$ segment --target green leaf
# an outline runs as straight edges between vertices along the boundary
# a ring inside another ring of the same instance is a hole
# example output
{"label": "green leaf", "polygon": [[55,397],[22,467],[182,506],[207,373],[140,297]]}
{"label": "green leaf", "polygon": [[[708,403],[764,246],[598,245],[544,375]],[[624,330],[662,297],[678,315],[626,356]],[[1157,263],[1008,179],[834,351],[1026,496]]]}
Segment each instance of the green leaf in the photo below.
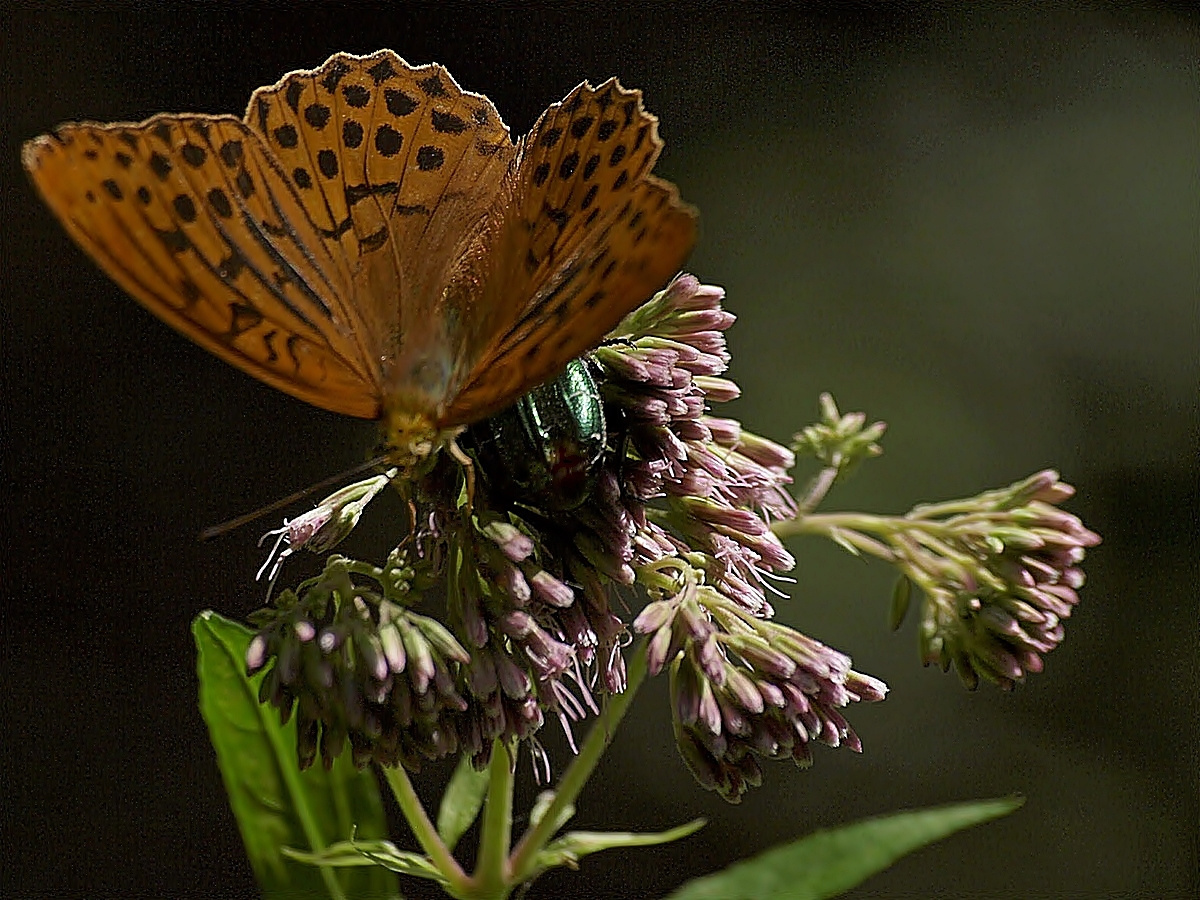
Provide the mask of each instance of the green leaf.
{"label": "green leaf", "polygon": [[843,529],[834,526],[829,529],[827,533],[829,538],[845,550],[853,555],[857,557],[861,557],[861,551],[847,538]]}
{"label": "green leaf", "polygon": [[803,900],[835,896],[854,887],[907,854],[962,829],[1009,814],[1024,803],[1023,798],[1002,798],[893,814],[814,833],[795,842],[768,851],[752,859],[734,865],[717,874],[691,881],[669,896],[673,900],[751,900]]}
{"label": "green leaf", "polygon": [[309,853],[288,849],[284,851],[286,856],[314,866],[324,866],[336,868],[373,867],[381,866],[397,873],[445,883],[444,875],[422,854],[401,850],[389,841],[375,840],[371,841],[340,841],[318,853]]}
{"label": "green leaf", "polygon": [[695,833],[707,823],[705,819],[697,819],[670,830],[654,833],[590,832],[582,831],[570,832],[551,842],[537,857],[536,871],[540,873],[550,868],[564,865],[575,869],[579,860],[588,855],[608,849],[654,846],[679,840]]}
{"label": "green leaf", "polygon": [[894,585],[889,612],[889,627],[892,632],[898,630],[906,617],[910,604],[912,592],[912,583],[908,577],[901,574]]}
{"label": "green leaf", "polygon": [[[530,814],[530,821],[532,826],[537,827],[551,807],[556,797],[556,791],[546,790],[539,792],[533,804]],[[576,814],[576,806],[568,803],[562,807],[559,811],[550,833],[557,833]]]}
{"label": "green leaf", "polygon": [[319,853],[336,841],[353,837],[368,840],[386,836],[386,824],[377,785],[370,771],[357,771],[345,753],[328,772],[320,764],[300,773],[296,759],[294,720],[281,727],[276,710],[259,704],[257,685],[245,676],[245,653],[252,635],[242,626],[207,610],[194,620],[192,630],[198,653],[199,701],[228,794],[262,897],[327,897],[382,898],[399,896],[398,881],[381,867],[337,873],[286,859],[284,848],[291,847]]}
{"label": "green leaf", "polygon": [[488,787],[488,771],[475,771],[469,754],[463,754],[453,775],[445,790],[438,810],[437,831],[449,850],[453,851],[458,842],[476,819],[483,804]]}

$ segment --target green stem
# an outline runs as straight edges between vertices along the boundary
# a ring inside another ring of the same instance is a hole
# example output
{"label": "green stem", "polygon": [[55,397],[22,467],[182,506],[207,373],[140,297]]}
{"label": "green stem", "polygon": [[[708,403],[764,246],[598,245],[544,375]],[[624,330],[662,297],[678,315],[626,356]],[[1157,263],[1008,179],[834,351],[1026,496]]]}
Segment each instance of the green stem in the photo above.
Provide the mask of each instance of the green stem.
{"label": "green stem", "polygon": [[505,897],[512,884],[508,856],[511,845],[514,775],[514,759],[511,745],[497,739],[494,743],[489,772],[489,781],[482,825],[479,857],[473,877],[480,896],[491,897]]}
{"label": "green stem", "polygon": [[903,529],[895,524],[900,521],[892,517],[885,517],[856,513],[832,513],[828,514],[812,514],[797,518],[775,521],[771,526],[774,533],[782,539],[800,535],[817,535],[845,542],[862,551],[888,562],[895,562],[894,550],[886,543],[874,539],[868,534],[879,534],[889,541],[898,532],[903,533]]}
{"label": "green stem", "polygon": [[795,518],[800,519],[808,516],[822,501],[832,487],[840,471],[839,466],[835,465],[823,468],[810,482],[803,497],[798,500]]}
{"label": "green stem", "polygon": [[424,808],[402,766],[383,767],[385,777],[409,826],[421,847],[432,863],[447,880],[447,891],[458,895],[469,886],[469,879],[442,840]]}
{"label": "green stem", "polygon": [[[865,513],[824,513],[807,515],[800,518],[782,520],[774,522],[772,526],[777,536],[781,538],[804,534],[825,534],[835,529],[855,531],[887,537],[899,529],[911,527],[913,523],[899,517],[873,515]],[[928,527],[929,523],[914,523],[919,527]]]}
{"label": "green stem", "polygon": [[604,709],[593,725],[576,758],[568,768],[557,786],[554,798],[537,824],[523,835],[510,860],[510,870],[515,883],[526,881],[537,873],[538,856],[558,828],[566,810],[573,805],[601,759],[646,675],[647,669],[647,642],[642,640],[629,661],[626,689],[620,694],[610,697]]}

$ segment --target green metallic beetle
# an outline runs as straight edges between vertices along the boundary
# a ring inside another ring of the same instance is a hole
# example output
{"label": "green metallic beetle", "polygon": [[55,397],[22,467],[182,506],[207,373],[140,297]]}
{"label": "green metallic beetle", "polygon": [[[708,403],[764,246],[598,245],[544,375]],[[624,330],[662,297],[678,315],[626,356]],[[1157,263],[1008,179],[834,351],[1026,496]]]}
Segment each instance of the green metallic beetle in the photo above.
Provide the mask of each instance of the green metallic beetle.
{"label": "green metallic beetle", "polygon": [[483,476],[498,494],[525,505],[549,511],[568,511],[579,507],[592,492],[608,437],[602,399],[588,359],[575,359],[558,378],[537,387],[506,410],[467,428],[465,446],[475,456]]}

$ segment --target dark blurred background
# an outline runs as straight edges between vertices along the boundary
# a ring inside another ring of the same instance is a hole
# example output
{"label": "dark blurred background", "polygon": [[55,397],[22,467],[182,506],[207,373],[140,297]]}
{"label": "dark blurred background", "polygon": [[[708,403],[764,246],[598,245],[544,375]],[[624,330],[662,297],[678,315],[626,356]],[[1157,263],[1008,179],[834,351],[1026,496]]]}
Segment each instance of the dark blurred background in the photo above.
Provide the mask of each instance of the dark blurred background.
{"label": "dark blurred background", "polygon": [[[772,7],[588,3],[545,5],[177,7],[3,9],[2,333],[5,520],[0,637],[4,712],[1,893],[5,896],[253,896],[253,883],[198,710],[189,620],[205,607],[239,619],[261,604],[259,524],[202,546],[196,531],[362,461],[374,427],[313,409],[250,379],[180,338],[121,293],[65,236],[19,170],[20,143],[66,119],[137,120],[159,111],[242,112],[252,89],[342,50],[361,53],[389,46],[414,63],[438,60],[467,88],[489,94],[516,135],[579,81],[614,75],[644,90],[668,147],[658,167],[702,213],[702,236],[689,269],[728,290],[733,371],[745,394],[730,412],[779,441],[813,418],[820,390],[891,424],[884,453],[826,505],[901,513],[915,502],[967,495],[1054,465],[1080,490],[1069,506],[1106,541],[1089,556],[1083,601],[1045,672],[1010,694],[962,691],[955,677],[919,668],[913,628],[886,633],[890,571],[819,544],[796,543],[799,585],[778,612],[892,686],[887,703],[849,711],[866,753],[818,749],[812,771],[768,765],[766,783],[735,808],[696,788],[672,748],[664,683],[648,684],[579,807],[578,828],[661,829],[703,815],[710,826],[675,846],[589,857],[580,873],[544,877],[531,897],[660,896],[681,881],[814,829],[896,809],[1021,792],[1029,801],[1018,814],[906,859],[854,896],[1198,896],[1197,833],[1197,338],[1200,124],[1198,17],[1181,6],[1033,5]],[[378,552],[386,536],[364,529],[352,551]],[[433,798],[445,770],[434,767],[420,785]],[[568,751],[546,730],[560,770]]]}

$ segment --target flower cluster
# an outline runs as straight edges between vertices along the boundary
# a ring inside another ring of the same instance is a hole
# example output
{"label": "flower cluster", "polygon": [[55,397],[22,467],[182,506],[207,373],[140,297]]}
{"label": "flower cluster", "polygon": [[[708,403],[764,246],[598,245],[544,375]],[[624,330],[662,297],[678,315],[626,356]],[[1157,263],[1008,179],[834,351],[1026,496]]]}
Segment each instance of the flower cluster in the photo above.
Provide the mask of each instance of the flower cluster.
{"label": "flower cluster", "polygon": [[[898,628],[907,614],[915,586],[923,594],[919,645],[924,663],[955,667],[965,686],[974,690],[983,679],[1006,689],[1043,668],[1043,657],[1064,639],[1064,621],[1070,614],[1084,580],[1081,564],[1087,548],[1097,545],[1101,538],[1057,506],[1075,493],[1053,470],[1045,470],[1011,485],[961,500],[918,506],[902,517],[853,513],[803,514],[775,527],[780,535],[817,534],[827,536],[854,554],[870,554],[893,564],[901,573],[893,596],[892,627]],[[803,511],[812,509],[840,472],[842,463],[875,454],[873,439],[883,432],[881,423],[864,428],[863,418],[839,415],[830,398],[824,398],[824,424],[797,436],[797,447],[827,464],[800,503]],[[835,444],[855,451],[839,457],[824,451]]]}
{"label": "flower cluster", "polygon": [[[280,596],[253,619],[259,629],[246,660],[251,673],[266,670],[260,695],[298,721],[300,762],[310,764],[319,754],[328,765],[348,742],[359,765],[372,761],[415,769],[425,760],[463,752],[485,765],[496,738],[526,740],[543,770],[549,767],[535,737],[549,714],[569,726],[598,711],[597,694],[622,692],[627,684],[623,648],[632,633],[648,635],[650,669],[670,671],[680,751],[701,783],[734,801],[760,779],[754,756],[809,762],[811,741],[859,748],[858,739],[838,710],[853,700],[879,700],[886,691],[882,683],[852,671],[847,657],[772,621],[767,579],[791,570],[794,561],[770,526],[796,513],[789,489],[793,452],[708,412],[708,405],[738,396],[738,387],[723,376],[729,361],[724,334],[734,317],[721,308],[722,291],[683,275],[618,325],[573,384],[592,384],[604,415],[599,453],[585,458],[586,490],[570,497],[511,490],[530,479],[498,472],[506,455],[484,456],[479,447],[505,433],[502,422],[462,436],[465,450],[475,453],[478,475],[471,498],[464,489],[465,473],[453,454],[441,453],[416,480],[395,482],[409,502],[414,526],[381,568],[332,556],[321,575]],[[373,481],[335,495],[284,533],[287,554],[302,546],[332,547],[356,521]],[[614,609],[615,589],[636,584],[652,599],[632,625]],[[564,389],[558,395],[567,410],[588,400]],[[522,403],[554,400],[553,384],[539,395]],[[543,480],[552,492],[558,476],[548,469]],[[561,461],[558,447],[546,458]]]}
{"label": "flower cluster", "polygon": [[682,756],[700,784],[737,803],[748,787],[761,784],[761,773],[756,757],[792,760],[804,768],[812,763],[811,742],[861,751],[861,742],[838,709],[856,700],[882,701],[888,688],[881,681],[851,670],[848,657],[776,622],[755,617],[726,594],[705,582],[703,573],[677,557],[654,566],[653,598],[634,622],[635,631],[650,634],[649,667],[654,675],[670,664],[675,734]]}
{"label": "flower cluster", "polygon": [[[920,525],[914,540],[904,543],[902,571],[925,592],[920,629],[921,654],[925,664],[936,663],[946,670],[952,663],[965,685],[974,690],[981,678],[1009,690],[1027,674],[1043,671],[1042,655],[1056,648],[1065,635],[1063,620],[1070,616],[1085,578],[1080,566],[1087,548],[1100,544],[1100,537],[1056,505],[1075,494],[1054,470],[1044,470],[1006,488],[981,494],[970,503],[930,505],[915,508],[909,518]],[[925,523],[938,523],[935,529],[924,528]]]}
{"label": "flower cluster", "polygon": [[595,356],[605,369],[604,394],[623,416],[630,447],[624,461],[623,474],[628,494],[626,506],[636,526],[634,565],[646,565],[667,557],[692,554],[711,582],[755,615],[771,615],[764,591],[764,574],[790,571],[795,561],[769,527],[771,519],[791,517],[796,507],[787,489],[795,456],[786,448],[744,430],[736,420],[706,416],[708,402],[732,400],[741,394],[736,384],[722,376],[730,362],[723,333],[735,318],[721,307],[722,289],[701,285],[692,276],[681,276],[659,295],[626,318]]}

